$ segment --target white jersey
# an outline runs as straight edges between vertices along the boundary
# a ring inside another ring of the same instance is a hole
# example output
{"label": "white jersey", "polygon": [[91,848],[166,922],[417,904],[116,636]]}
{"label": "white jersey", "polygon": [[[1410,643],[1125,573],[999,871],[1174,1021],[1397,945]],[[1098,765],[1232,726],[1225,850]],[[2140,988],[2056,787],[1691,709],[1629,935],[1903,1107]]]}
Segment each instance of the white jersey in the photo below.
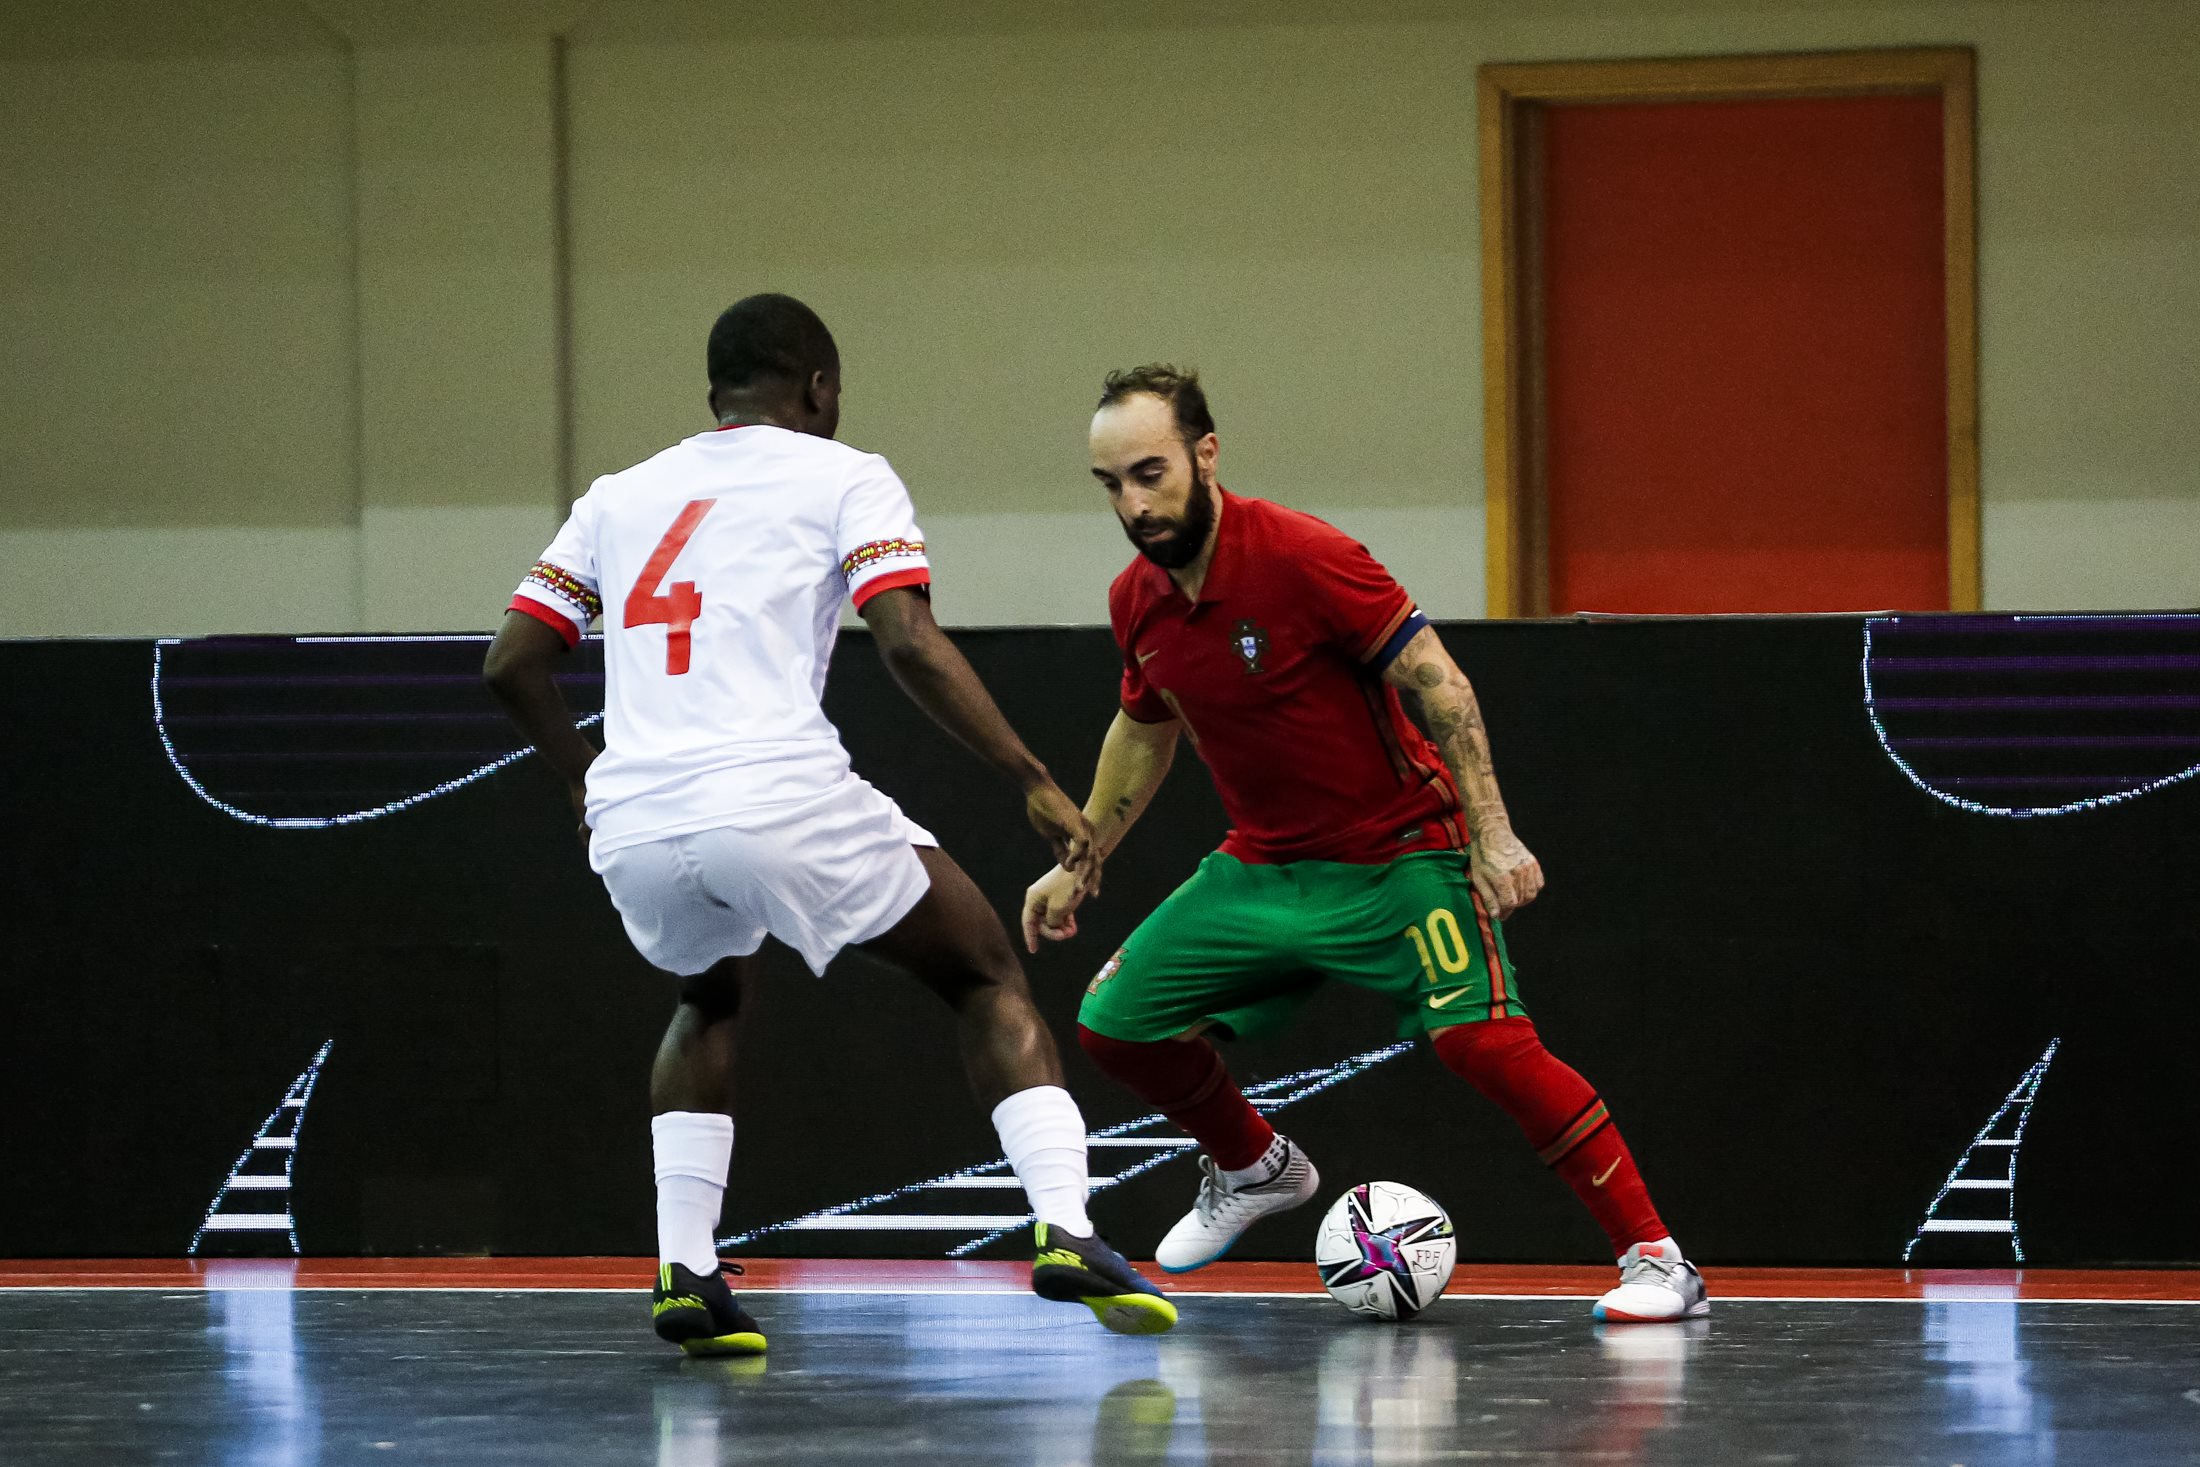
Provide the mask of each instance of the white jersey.
{"label": "white jersey", "polygon": [[745,426],[700,433],[627,470],[597,479],[518,590],[510,607],[548,623],[573,643],[606,608],[605,749],[587,775],[587,814],[597,854],[672,835],[739,823],[746,814],[816,798],[851,777],[849,757],[820,705],[843,600],[930,581],[923,540],[906,489],[884,458],[825,439],[771,426]]}

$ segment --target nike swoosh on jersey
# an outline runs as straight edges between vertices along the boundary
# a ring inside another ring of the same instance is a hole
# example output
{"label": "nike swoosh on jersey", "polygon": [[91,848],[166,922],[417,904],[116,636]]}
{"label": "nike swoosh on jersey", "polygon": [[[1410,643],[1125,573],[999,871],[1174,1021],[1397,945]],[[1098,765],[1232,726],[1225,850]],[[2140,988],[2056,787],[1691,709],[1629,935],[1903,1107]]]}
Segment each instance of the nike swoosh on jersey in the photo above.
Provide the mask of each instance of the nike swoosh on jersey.
{"label": "nike swoosh on jersey", "polygon": [[1619,1158],[1615,1158],[1607,1168],[1599,1175],[1593,1178],[1592,1185],[1599,1188],[1603,1187],[1619,1164]]}
{"label": "nike swoosh on jersey", "polygon": [[1428,999],[1429,1006],[1433,1008],[1444,1008],[1464,997],[1468,996],[1471,990],[1463,988],[1453,990],[1445,996],[1439,997],[1432,994]]}
{"label": "nike swoosh on jersey", "polygon": [[1142,665],[1158,654],[1159,649],[1153,649],[1155,650],[1143,652],[1136,654],[1138,663]]}

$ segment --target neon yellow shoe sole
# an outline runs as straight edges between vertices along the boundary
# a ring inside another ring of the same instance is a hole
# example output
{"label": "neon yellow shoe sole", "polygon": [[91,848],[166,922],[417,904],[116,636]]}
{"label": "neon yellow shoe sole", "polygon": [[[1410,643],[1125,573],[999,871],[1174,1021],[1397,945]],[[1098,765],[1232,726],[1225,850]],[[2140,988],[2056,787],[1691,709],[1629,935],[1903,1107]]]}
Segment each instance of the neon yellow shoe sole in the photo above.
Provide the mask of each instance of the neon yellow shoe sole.
{"label": "neon yellow shoe sole", "polygon": [[1103,1327],[1118,1334],[1145,1335],[1164,1333],[1177,1323],[1178,1313],[1175,1305],[1144,1281],[1132,1266],[1096,1235],[1084,1237],[1057,1231],[1044,1222],[1035,1225],[1037,1252],[1033,1265],[1032,1288],[1040,1297],[1060,1302],[1079,1302],[1089,1308]]}
{"label": "neon yellow shoe sole", "polygon": [[765,1353],[767,1343],[759,1325],[740,1305],[717,1271],[702,1275],[677,1264],[661,1264],[652,1303],[652,1325],[656,1335],[694,1357],[754,1357]]}
{"label": "neon yellow shoe sole", "polygon": [[1167,1332],[1178,1322],[1178,1311],[1168,1299],[1141,1293],[1082,1297],[1079,1301],[1091,1310],[1102,1326],[1115,1333],[1129,1335],[1149,1335]]}
{"label": "neon yellow shoe sole", "polygon": [[752,1356],[762,1355],[767,1349],[766,1339],[761,1333],[744,1331],[720,1336],[691,1337],[680,1342],[680,1347],[687,1355],[701,1357]]}

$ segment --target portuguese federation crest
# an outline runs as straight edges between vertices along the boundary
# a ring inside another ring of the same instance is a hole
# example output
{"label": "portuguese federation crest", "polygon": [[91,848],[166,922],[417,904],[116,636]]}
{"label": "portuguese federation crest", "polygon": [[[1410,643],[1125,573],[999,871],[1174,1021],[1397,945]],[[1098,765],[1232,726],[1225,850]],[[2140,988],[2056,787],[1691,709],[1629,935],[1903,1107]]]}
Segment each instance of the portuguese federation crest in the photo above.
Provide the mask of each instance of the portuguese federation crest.
{"label": "portuguese federation crest", "polygon": [[1095,994],[1104,983],[1114,976],[1121,966],[1127,952],[1127,945],[1119,948],[1102,966],[1088,984],[1086,991],[1087,995]]}
{"label": "portuguese federation crest", "polygon": [[1233,630],[1233,645],[1241,659],[1246,675],[1265,673],[1264,657],[1269,643],[1266,630],[1250,619],[1241,619]]}

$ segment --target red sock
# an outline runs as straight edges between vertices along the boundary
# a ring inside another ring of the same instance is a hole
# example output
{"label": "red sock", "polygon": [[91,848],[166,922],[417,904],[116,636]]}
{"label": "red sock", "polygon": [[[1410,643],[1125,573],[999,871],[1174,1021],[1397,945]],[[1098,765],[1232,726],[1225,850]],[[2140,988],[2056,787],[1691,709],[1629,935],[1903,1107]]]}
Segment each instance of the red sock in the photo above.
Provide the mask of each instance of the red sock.
{"label": "red sock", "polygon": [[1230,1077],[1220,1055],[1206,1038],[1141,1043],[1114,1039],[1079,1026],[1079,1044],[1101,1070],[1153,1106],[1196,1140],[1219,1168],[1235,1169],[1249,1166],[1260,1159],[1274,1139],[1275,1132],[1244,1097]]}
{"label": "red sock", "polygon": [[1655,1211],[1634,1160],[1596,1092],[1578,1073],[1548,1052],[1529,1018],[1517,1016],[1445,1028],[1434,1033],[1433,1044],[1443,1062],[1503,1109],[1517,1123],[1546,1164],[1564,1178],[1606,1232],[1617,1256],[1636,1243],[1663,1239],[1669,1234]]}

